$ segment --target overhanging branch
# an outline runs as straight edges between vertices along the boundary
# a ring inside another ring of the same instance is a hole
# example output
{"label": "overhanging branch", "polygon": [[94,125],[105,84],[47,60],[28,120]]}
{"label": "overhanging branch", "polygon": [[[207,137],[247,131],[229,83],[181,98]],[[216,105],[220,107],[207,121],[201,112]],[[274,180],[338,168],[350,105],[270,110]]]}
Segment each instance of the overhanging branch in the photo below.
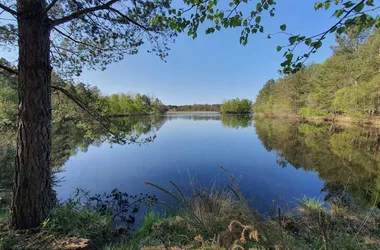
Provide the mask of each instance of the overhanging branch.
{"label": "overhanging branch", "polygon": [[53,21],[53,26],[57,26],[67,22],[69,22],[73,20],[89,13],[94,12],[99,10],[103,10],[107,9],[113,4],[121,0],[110,0],[104,4],[97,6],[92,7],[83,9],[73,13],[67,16],[54,20]]}
{"label": "overhanging branch", "polygon": [[136,21],[120,12],[120,11],[111,7],[108,8],[108,9],[113,12],[117,14],[128,21],[129,22],[137,26],[146,31],[148,31],[148,28],[142,25]]}
{"label": "overhanging branch", "polygon": [[5,65],[1,64],[0,65],[0,69],[2,69],[8,72],[9,73],[13,74],[14,75],[18,75],[19,73],[17,70]]}
{"label": "overhanging branch", "polygon": [[16,11],[5,5],[1,3],[0,4],[0,8],[1,8],[11,14],[15,16],[19,16],[18,15],[17,11]]}
{"label": "overhanging branch", "polygon": [[52,0],[52,1],[45,9],[42,13],[42,17],[43,16],[49,12],[52,7],[54,7],[54,5],[60,0]]}
{"label": "overhanging branch", "polygon": [[72,101],[80,108],[84,111],[91,117],[98,121],[99,123],[103,128],[105,130],[109,133],[116,138],[120,137],[114,132],[110,129],[110,124],[114,124],[111,119],[107,117],[97,113],[97,112],[92,110],[78,98],[67,90],[61,87],[53,85],[51,85],[51,89],[59,91],[62,93],[68,98]]}

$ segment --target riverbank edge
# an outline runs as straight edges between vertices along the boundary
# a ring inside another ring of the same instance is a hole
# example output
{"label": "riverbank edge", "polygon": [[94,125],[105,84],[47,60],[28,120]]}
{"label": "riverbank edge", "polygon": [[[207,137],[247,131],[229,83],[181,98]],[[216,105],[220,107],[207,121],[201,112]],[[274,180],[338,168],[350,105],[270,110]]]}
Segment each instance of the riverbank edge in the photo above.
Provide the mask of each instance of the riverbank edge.
{"label": "riverbank edge", "polygon": [[[88,206],[84,206],[81,202],[75,203],[68,202],[54,209],[49,218],[38,228],[28,230],[14,231],[10,228],[6,217],[0,216],[0,250],[17,249],[41,249],[130,250],[165,250],[200,249],[204,250],[253,249],[372,249],[380,243],[378,222],[380,221],[380,215],[375,213],[369,218],[367,213],[358,213],[345,206],[341,207],[333,204],[328,209],[325,202],[317,198],[303,197],[299,198],[299,207],[294,211],[288,211],[279,204],[274,204],[273,211],[265,218],[256,210],[249,207],[248,201],[243,198],[242,194],[235,185],[227,189],[220,191],[211,188],[200,190],[193,196],[185,196],[178,188],[178,193],[172,192],[153,184],[147,183],[156,187],[176,199],[180,207],[170,213],[159,214],[151,210],[146,212],[141,226],[135,231],[128,231],[116,229],[112,225],[113,215],[108,213],[100,213]],[[366,217],[365,228],[362,222]]]}
{"label": "riverbank edge", "polygon": [[167,114],[221,114],[220,112],[214,111],[168,111],[164,113],[164,115]]}
{"label": "riverbank edge", "polygon": [[379,128],[380,128],[380,117],[370,118],[358,118],[346,116],[339,115],[335,116],[321,117],[304,117],[297,115],[287,115],[269,114],[255,113],[255,116],[259,118],[280,119],[290,119],[301,122],[324,123],[344,125],[349,125],[354,124],[352,125],[369,126]]}

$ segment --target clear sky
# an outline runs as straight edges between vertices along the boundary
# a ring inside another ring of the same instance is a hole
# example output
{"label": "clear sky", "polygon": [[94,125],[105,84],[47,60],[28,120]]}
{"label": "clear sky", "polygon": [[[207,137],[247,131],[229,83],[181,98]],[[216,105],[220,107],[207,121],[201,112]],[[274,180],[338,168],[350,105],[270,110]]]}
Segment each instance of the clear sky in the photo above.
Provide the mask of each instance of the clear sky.
{"label": "clear sky", "polygon": [[[146,53],[144,48],[138,55],[128,56],[122,61],[111,65],[104,71],[85,71],[79,80],[98,86],[104,93],[109,94],[119,92],[136,92],[154,95],[167,104],[220,103],[224,100],[236,97],[254,99],[262,86],[269,78],[277,78],[283,52],[277,53],[276,45],[285,45],[288,39],[287,35],[277,35],[268,41],[267,37],[268,33],[278,32],[280,24],[287,23],[287,31],[295,34],[310,35],[316,34],[329,28],[337,20],[331,17],[334,8],[327,11],[320,10],[316,12],[314,8],[315,0],[277,0],[276,17],[263,16],[262,22],[266,28],[264,34],[252,35],[247,46],[240,46],[239,41],[240,30],[222,30],[211,35],[205,35],[202,28],[196,41],[180,33],[175,43],[170,46],[171,50],[166,63],[154,55]],[[313,55],[309,62],[321,62],[331,54],[330,46],[334,41],[334,37],[330,36],[325,42],[323,48]],[[251,3],[251,7],[256,5]]]}

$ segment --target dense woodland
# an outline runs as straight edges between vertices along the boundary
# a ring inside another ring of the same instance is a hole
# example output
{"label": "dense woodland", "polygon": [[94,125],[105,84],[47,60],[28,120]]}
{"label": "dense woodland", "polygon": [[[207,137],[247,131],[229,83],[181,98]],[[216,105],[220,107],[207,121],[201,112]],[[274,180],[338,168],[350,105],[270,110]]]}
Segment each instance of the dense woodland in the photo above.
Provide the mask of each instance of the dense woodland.
{"label": "dense woodland", "polygon": [[[121,93],[108,96],[103,94],[97,87],[82,83],[74,83],[70,81],[66,81],[53,74],[52,80],[53,90],[52,99],[53,121],[59,121],[63,119],[74,119],[74,117],[92,119],[113,116],[122,116],[143,115],[160,114],[165,112],[165,107],[159,99],[148,96],[144,94],[127,94]],[[9,75],[0,74],[0,123],[7,124],[14,124],[17,118],[17,107],[18,99],[15,78]]]}
{"label": "dense woodland", "polygon": [[322,117],[338,115],[342,115],[361,118],[379,116],[380,112],[380,32],[377,28],[371,31],[367,30],[359,33],[351,29],[343,34],[336,37],[337,45],[332,47],[333,53],[327,60],[320,64],[312,64],[304,68],[297,73],[285,76],[277,80],[272,79],[267,82],[260,91],[254,105],[254,111],[261,114],[282,116],[297,115],[304,117]]}
{"label": "dense woodland", "polygon": [[247,99],[242,99],[237,98],[233,99],[224,101],[221,107],[221,112],[225,114],[246,114],[251,113],[252,109],[252,101],[251,101]]}

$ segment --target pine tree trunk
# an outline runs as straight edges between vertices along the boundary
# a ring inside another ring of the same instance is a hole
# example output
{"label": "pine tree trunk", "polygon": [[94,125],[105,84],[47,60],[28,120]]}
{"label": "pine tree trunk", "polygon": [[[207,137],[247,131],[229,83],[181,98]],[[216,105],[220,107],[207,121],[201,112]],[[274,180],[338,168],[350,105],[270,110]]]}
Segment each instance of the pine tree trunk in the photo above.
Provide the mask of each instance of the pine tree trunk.
{"label": "pine tree trunk", "polygon": [[12,224],[15,229],[22,229],[38,227],[45,218],[51,203],[51,177],[50,162],[51,140],[51,97],[50,92],[51,76],[50,53],[50,34],[49,19],[41,14],[46,6],[45,0],[18,0],[18,10],[19,16],[18,20],[19,34],[19,78],[18,82],[19,92],[19,113],[17,146],[16,167],[13,192],[12,211]]}

